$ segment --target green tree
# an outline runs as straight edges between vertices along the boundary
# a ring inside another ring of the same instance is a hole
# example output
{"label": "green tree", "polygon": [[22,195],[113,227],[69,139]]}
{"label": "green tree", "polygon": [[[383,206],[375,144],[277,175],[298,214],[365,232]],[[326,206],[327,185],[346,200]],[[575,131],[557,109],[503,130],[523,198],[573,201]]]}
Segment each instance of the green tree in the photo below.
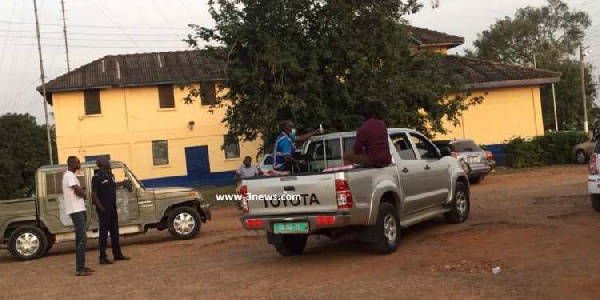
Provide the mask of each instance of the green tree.
{"label": "green tree", "polygon": [[[560,130],[572,130],[576,128],[582,129],[582,113],[579,66],[578,62],[571,61],[578,55],[578,49],[584,39],[584,32],[591,24],[589,15],[584,12],[571,11],[566,3],[560,0],[548,0],[548,5],[541,7],[526,7],[518,9],[514,17],[509,17],[499,20],[488,29],[479,34],[477,39],[474,43],[474,50],[467,50],[466,55],[480,58],[533,67],[535,61],[537,68],[552,70],[562,73],[561,82],[556,85],[558,121]],[[547,129],[554,129],[554,113],[551,86],[543,86],[542,91],[542,96],[544,123]],[[595,96],[595,88],[592,78],[588,75],[586,79],[586,93],[590,108]],[[590,74],[591,66],[587,66],[587,74]]]}
{"label": "green tree", "polygon": [[[7,114],[0,117],[0,157],[0,194],[0,199],[9,199],[22,197],[27,193],[33,190],[35,186],[35,171],[41,166],[49,163],[49,159],[47,143],[46,127],[37,125],[34,117],[27,114]],[[52,130],[52,136],[54,141],[54,130]],[[56,148],[53,153],[56,153]]]}
{"label": "green tree", "polygon": [[444,131],[441,120],[444,116],[455,122],[460,112],[480,99],[468,98],[466,93],[458,93],[456,97],[444,97],[453,92],[458,92],[463,83],[451,73],[439,71],[439,58],[432,54],[411,55],[409,38],[404,26],[403,16],[418,11],[420,6],[416,0],[209,0],[210,12],[217,25],[212,29],[192,25],[194,32],[189,38],[189,43],[198,49],[201,41],[214,46],[203,49],[227,63],[226,85],[230,90],[226,97],[235,103],[228,108],[225,120],[231,133],[245,140],[255,140],[261,133],[268,145],[278,132],[278,120],[292,119],[300,131],[317,128],[321,123],[328,131],[355,130],[360,124],[360,103],[368,101],[380,106],[388,126],[413,127],[430,133]]}

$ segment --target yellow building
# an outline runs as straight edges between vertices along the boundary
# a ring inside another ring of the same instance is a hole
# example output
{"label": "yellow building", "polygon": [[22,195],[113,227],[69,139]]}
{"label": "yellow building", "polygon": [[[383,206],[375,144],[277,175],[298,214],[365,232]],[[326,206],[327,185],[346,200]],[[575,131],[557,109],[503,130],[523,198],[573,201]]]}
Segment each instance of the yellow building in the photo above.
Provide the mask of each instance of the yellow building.
{"label": "yellow building", "polygon": [[[63,164],[69,155],[75,155],[86,160],[94,160],[99,156],[106,156],[127,163],[141,179],[151,186],[190,184],[199,185],[212,185],[232,183],[233,171],[241,165],[244,156],[256,157],[260,142],[246,143],[231,142],[223,147],[228,130],[222,122],[226,108],[211,109],[210,105],[216,102],[217,93],[224,93],[216,85],[222,77],[222,64],[203,57],[194,51],[171,52],[108,56],[92,62],[50,81],[47,86],[50,101],[54,109],[59,160]],[[202,94],[191,104],[184,103],[183,98],[189,95],[189,87],[201,88]]]}
{"label": "yellow building", "polygon": [[[228,130],[222,122],[226,107],[211,109],[211,105],[224,90],[216,87],[224,78],[224,63],[208,58],[195,51],[181,51],[107,56],[84,65],[47,83],[48,99],[54,109],[59,160],[63,164],[69,155],[75,155],[86,160],[95,160],[99,155],[126,162],[148,185],[215,185],[232,183],[233,172],[242,162],[244,155],[255,157],[262,142],[242,143],[235,142],[224,144]],[[560,74],[485,61],[447,55],[448,49],[464,44],[463,38],[421,28],[409,27],[414,41],[413,51],[434,51],[443,55],[443,64],[465,80],[465,89],[473,90],[476,95],[486,95],[482,103],[463,112],[460,126],[447,125],[448,135],[437,135],[437,139],[472,138],[483,144],[498,144],[514,136],[530,137],[544,134],[539,85],[558,81]],[[189,95],[189,86],[202,91],[192,104],[185,104],[183,98]]]}
{"label": "yellow building", "polygon": [[449,49],[456,47],[464,43],[464,38],[417,27],[409,26],[409,30],[412,34],[415,44],[413,51],[432,51],[442,54],[442,67],[461,77],[465,83],[464,89],[472,91],[473,96],[484,96],[482,103],[471,107],[462,113],[459,126],[455,126],[450,122],[445,123],[446,134],[438,134],[435,139],[460,139],[467,138],[475,140],[477,143],[486,145],[501,144],[513,137],[532,137],[544,134],[540,89],[540,85],[558,82],[560,78],[560,73],[505,64],[490,61],[447,55]]}

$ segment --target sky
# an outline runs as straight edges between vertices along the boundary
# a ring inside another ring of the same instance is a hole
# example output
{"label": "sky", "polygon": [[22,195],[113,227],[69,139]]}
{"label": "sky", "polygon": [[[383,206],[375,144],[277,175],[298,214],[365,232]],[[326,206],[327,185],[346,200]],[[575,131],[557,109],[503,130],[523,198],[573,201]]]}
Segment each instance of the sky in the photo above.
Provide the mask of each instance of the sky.
{"label": "sky", "polygon": [[[147,52],[184,50],[188,47],[182,40],[191,32],[187,26],[191,23],[210,27],[213,23],[205,0],[64,0],[68,35],[70,69],[78,67],[106,55]],[[43,97],[34,89],[41,84],[38,52],[35,34],[33,0],[0,0],[0,115],[11,112],[28,113],[36,117],[39,123],[44,123]],[[466,49],[470,48],[478,33],[490,27],[496,20],[513,15],[518,8],[526,6],[543,6],[547,0],[439,0],[439,8],[432,9],[431,0],[423,0],[424,8],[416,14],[406,17],[414,25],[465,37],[465,45],[456,48],[451,52],[461,54]],[[47,82],[67,72],[66,56],[62,31],[62,18],[60,0],[37,0],[40,23],[45,74]],[[585,59],[596,66],[595,77],[597,82],[600,69],[600,0],[564,0],[571,8],[588,12],[592,18],[593,24],[587,32],[588,37],[585,42],[592,52]]]}

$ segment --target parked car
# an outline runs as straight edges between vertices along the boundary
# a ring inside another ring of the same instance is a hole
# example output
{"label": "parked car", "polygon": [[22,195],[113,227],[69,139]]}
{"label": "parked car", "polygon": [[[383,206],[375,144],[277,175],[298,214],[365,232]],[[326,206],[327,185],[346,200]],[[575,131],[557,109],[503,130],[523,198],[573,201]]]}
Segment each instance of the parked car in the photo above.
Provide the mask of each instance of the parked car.
{"label": "parked car", "polygon": [[[256,177],[243,180],[240,192],[243,197],[244,215],[241,219],[242,225],[249,230],[263,230],[267,232],[267,240],[283,256],[300,255],[304,250],[309,234],[321,234],[334,237],[347,232],[357,232],[362,241],[370,243],[377,253],[392,253],[398,248],[401,229],[440,215],[444,216],[449,223],[461,223],[468,219],[470,209],[469,186],[468,178],[457,159],[450,156],[443,156],[437,147],[422,134],[411,129],[389,129],[389,141],[392,154],[392,164],[383,168],[370,168],[345,166],[341,155],[354,147],[356,132],[336,133],[314,137],[309,140],[303,155],[307,162],[303,170],[282,176]],[[248,197],[257,195],[262,196],[262,200]]]}
{"label": "parked car", "polygon": [[[71,220],[62,210],[62,175],[67,169],[67,165],[50,165],[39,168],[36,173],[36,191],[34,196],[28,198],[0,201],[0,245],[6,245],[13,256],[25,260],[40,258],[56,243],[71,241],[75,239],[74,231]],[[200,229],[201,223],[211,219],[210,205],[202,197],[200,193],[190,188],[147,188],[140,182],[125,164],[113,161],[112,166],[116,181],[124,183],[124,187],[117,190],[117,206],[119,214],[119,234],[124,235],[142,234],[152,227],[161,230],[168,229],[171,235],[179,239],[189,239],[195,237]],[[96,164],[86,163],[76,175],[87,194],[86,206],[88,214],[87,234],[88,238],[98,238],[98,217],[91,201],[91,183]]]}
{"label": "parked car", "polygon": [[594,150],[596,146],[596,139],[594,138],[590,140],[576,145],[575,145],[572,150],[572,154],[578,164],[584,164],[588,163],[590,158],[594,152]]}
{"label": "parked car", "polygon": [[595,147],[590,156],[590,160],[588,166],[588,191],[593,209],[597,212],[600,212],[600,157],[600,144],[596,143]]}
{"label": "parked car", "polygon": [[488,174],[491,170],[493,165],[495,165],[494,159],[492,153],[489,151],[485,151],[478,146],[472,139],[462,139],[460,140],[442,140],[434,141],[434,143],[438,148],[442,149],[446,148],[450,151],[452,156],[458,158],[462,158],[469,165],[469,170],[468,174],[470,183],[477,184],[481,182]]}

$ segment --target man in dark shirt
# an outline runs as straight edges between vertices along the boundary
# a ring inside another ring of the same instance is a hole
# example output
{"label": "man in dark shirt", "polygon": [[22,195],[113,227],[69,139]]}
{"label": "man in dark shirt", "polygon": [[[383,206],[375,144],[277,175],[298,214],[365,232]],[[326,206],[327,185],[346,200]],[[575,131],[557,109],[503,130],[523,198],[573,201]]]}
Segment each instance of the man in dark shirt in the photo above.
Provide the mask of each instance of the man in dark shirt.
{"label": "man in dark shirt", "polygon": [[384,122],[378,116],[375,112],[378,107],[372,103],[366,105],[362,108],[363,120],[363,125],[357,130],[356,141],[352,152],[344,153],[344,160],[348,162],[357,164],[368,167],[375,167],[379,168],[388,166],[391,162],[391,155],[389,145],[387,128]]}
{"label": "man in dark shirt", "polygon": [[98,158],[97,165],[99,169],[93,178],[92,183],[92,195],[94,204],[95,204],[99,219],[99,242],[100,264],[105,265],[113,263],[106,257],[106,248],[107,236],[110,231],[113,256],[115,261],[122,260],[129,260],[130,258],[122,254],[119,242],[119,228],[116,202],[116,192],[117,184],[114,176],[112,172],[110,163],[107,158]]}

